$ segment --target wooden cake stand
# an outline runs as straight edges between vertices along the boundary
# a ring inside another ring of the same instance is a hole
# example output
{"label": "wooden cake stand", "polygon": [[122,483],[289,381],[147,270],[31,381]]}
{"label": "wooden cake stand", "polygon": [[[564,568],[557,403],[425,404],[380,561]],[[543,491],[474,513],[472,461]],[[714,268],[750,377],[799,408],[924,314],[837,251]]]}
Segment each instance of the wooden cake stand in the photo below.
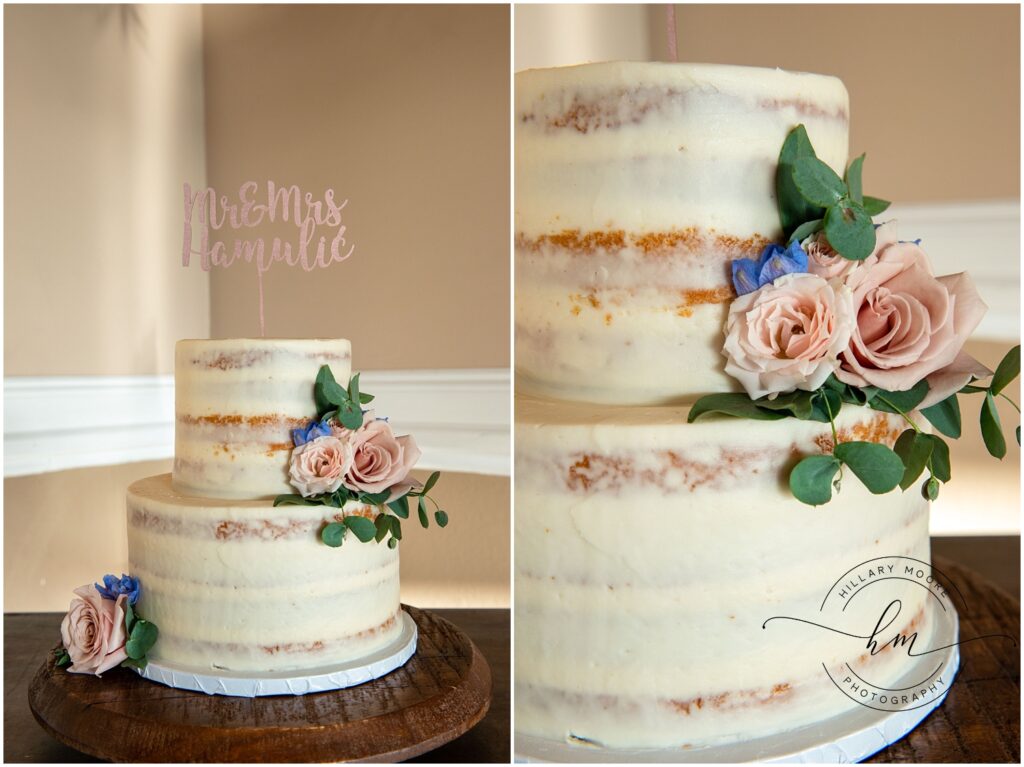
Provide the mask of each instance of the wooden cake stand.
{"label": "wooden cake stand", "polygon": [[489,665],[471,640],[451,623],[429,612],[406,606],[419,631],[417,652],[404,666],[378,679],[350,688],[301,696],[242,698],[215,696],[167,687],[144,679],[128,669],[113,669],[100,679],[55,668],[55,654],[50,654],[29,685],[29,704],[35,718],[51,736],[74,749],[105,760],[124,762],[319,762],[350,761],[387,762],[406,760],[461,736],[481,720],[490,706],[492,681]]}

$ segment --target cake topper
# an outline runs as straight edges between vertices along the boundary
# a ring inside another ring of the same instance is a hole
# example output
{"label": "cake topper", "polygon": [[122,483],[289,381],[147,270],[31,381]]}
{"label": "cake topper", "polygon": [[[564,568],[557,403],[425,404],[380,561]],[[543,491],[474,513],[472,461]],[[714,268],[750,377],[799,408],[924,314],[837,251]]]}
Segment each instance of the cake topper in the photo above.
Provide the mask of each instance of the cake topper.
{"label": "cake topper", "polygon": [[[237,202],[209,187],[193,191],[189,183],[184,183],[184,220],[182,254],[182,266],[188,268],[193,255],[199,256],[203,272],[215,267],[227,268],[240,260],[256,266],[259,297],[260,336],[265,336],[263,275],[277,262],[311,271],[344,261],[352,255],[355,246],[348,243],[341,215],[349,200],[335,202],[333,188],[326,189],[318,200],[295,185],[281,187],[272,181],[266,181],[264,197],[259,183],[250,180],[240,185]],[[269,246],[264,237],[235,237],[230,247],[223,241],[211,242],[211,231],[253,229],[265,221],[273,223],[279,221],[292,223],[297,228],[297,242],[284,241],[275,236]],[[198,250],[193,244],[193,223],[199,230]]]}

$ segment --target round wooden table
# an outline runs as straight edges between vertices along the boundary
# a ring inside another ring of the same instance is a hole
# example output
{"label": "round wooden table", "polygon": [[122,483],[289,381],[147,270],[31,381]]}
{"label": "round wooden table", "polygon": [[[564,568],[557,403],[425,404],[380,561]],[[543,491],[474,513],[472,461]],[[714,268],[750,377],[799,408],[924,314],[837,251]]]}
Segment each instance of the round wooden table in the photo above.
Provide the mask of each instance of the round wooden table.
{"label": "round wooden table", "polygon": [[132,671],[118,668],[98,679],[56,668],[53,653],[39,669],[28,689],[29,704],[36,719],[53,738],[79,751],[110,761],[159,762],[269,762],[402,761],[430,750],[461,736],[484,717],[491,701],[491,672],[479,650],[456,626],[428,611],[405,607],[420,628],[417,652],[405,665],[383,677],[352,688],[308,695],[243,698],[216,696],[168,687],[142,679]]}

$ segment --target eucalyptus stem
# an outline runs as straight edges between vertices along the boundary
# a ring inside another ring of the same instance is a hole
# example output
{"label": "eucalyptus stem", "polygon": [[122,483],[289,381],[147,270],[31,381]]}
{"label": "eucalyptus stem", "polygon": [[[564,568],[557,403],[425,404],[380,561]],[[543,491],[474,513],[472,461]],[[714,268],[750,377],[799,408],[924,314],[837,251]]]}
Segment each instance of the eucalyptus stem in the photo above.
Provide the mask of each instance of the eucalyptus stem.
{"label": "eucalyptus stem", "polygon": [[921,431],[917,424],[904,412],[897,407],[892,403],[883,397],[877,395],[876,398],[890,407],[893,411],[904,419],[917,433],[921,433]]}
{"label": "eucalyptus stem", "polygon": [[1001,397],[1011,404],[1017,411],[1019,413],[1021,412],[1020,407],[1011,399],[1004,393],[1000,391],[999,396]]}

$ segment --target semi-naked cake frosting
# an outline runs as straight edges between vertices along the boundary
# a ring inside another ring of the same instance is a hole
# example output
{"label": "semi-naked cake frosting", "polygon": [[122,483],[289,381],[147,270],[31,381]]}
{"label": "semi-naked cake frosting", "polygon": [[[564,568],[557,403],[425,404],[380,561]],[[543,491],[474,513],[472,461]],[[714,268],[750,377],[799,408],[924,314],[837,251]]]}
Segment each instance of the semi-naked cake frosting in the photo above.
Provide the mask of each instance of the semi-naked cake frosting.
{"label": "semi-naked cake frosting", "polygon": [[[879,683],[896,680],[906,667],[906,653],[871,653],[834,633],[774,616],[814,619],[831,584],[849,568],[877,556],[902,556],[929,561],[928,505],[916,490],[874,496],[847,470],[834,500],[821,508],[801,504],[786,485],[790,469],[803,456],[832,452],[834,436],[828,423],[710,418],[688,424],[689,404],[701,395],[740,389],[724,372],[723,331],[732,291],[730,260],[758,256],[766,244],[782,240],[774,188],[777,157],[788,132],[803,123],[819,156],[841,174],[847,158],[848,96],[842,83],[833,77],[713,65],[606,63],[516,74],[516,328],[515,615],[516,728],[521,733],[593,747],[696,747],[772,735],[855,708],[827,676],[850,668]],[[892,444],[906,424],[898,416],[845,405],[836,421],[838,439]],[[924,644],[931,635],[927,590],[893,580],[888,594],[903,601],[891,633],[916,631]],[[865,598],[829,621],[863,635],[878,619],[878,603]]]}
{"label": "semi-naked cake frosting", "polygon": [[176,456],[173,473],[135,482],[126,494],[130,569],[143,585],[138,611],[159,627],[159,639],[148,654],[149,660],[200,669],[258,672],[304,669],[358,659],[392,643],[401,632],[398,551],[382,545],[354,542],[339,549],[325,546],[318,535],[323,525],[353,514],[374,518],[376,508],[350,501],[341,509],[325,506],[273,505],[273,496],[293,491],[288,482],[290,431],[316,418],[312,386],[321,364],[329,365],[338,381],[348,381],[351,349],[348,340],[239,340],[179,341],[176,351]]}
{"label": "semi-naked cake frosting", "polygon": [[648,404],[691,400],[701,393],[739,389],[725,373],[720,350],[727,304],[733,297],[729,268],[731,259],[757,256],[767,243],[781,238],[774,188],[778,153],[789,130],[803,122],[820,157],[841,172],[848,153],[848,95],[841,81],[833,77],[730,66],[616,62],[517,73],[515,88],[515,276],[516,367],[520,392],[598,403]]}

